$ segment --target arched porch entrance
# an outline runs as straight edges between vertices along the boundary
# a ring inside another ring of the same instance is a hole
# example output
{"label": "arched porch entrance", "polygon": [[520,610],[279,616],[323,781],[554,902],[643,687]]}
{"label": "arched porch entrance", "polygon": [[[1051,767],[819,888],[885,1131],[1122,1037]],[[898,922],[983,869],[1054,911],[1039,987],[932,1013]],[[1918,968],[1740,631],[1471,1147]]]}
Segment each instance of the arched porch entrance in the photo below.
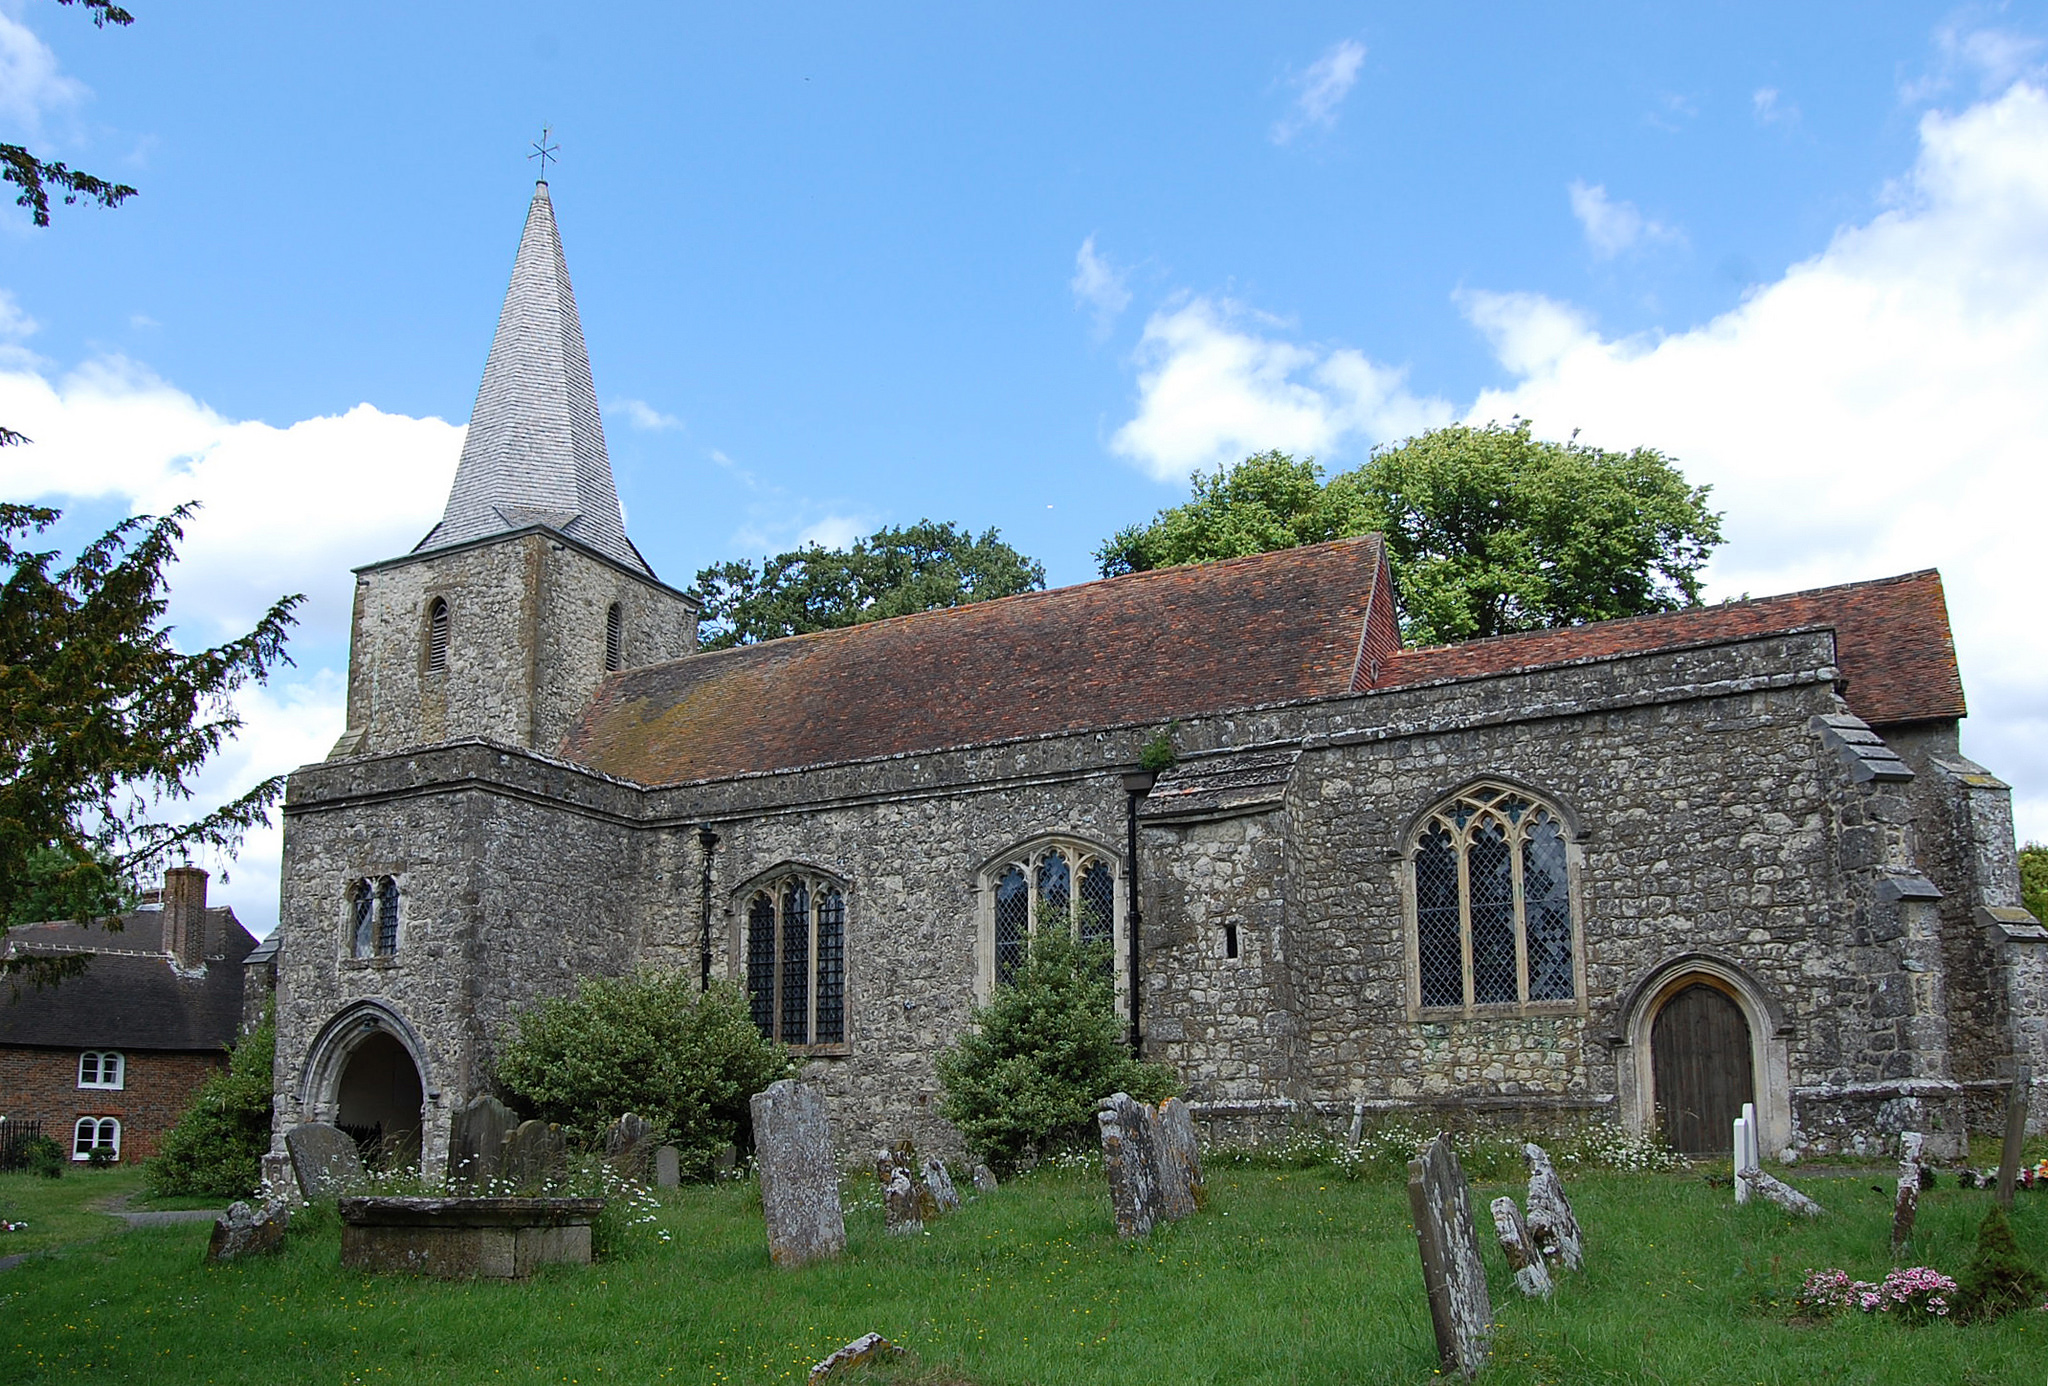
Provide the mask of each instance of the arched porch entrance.
{"label": "arched porch entrance", "polygon": [[419,1164],[428,1131],[429,1103],[438,1101],[438,1088],[428,1067],[418,1035],[396,1010],[381,1001],[364,1001],[342,1011],[323,1028],[308,1053],[300,1084],[300,1107],[304,1120],[329,1122],[352,1134],[373,1162],[387,1169]]}

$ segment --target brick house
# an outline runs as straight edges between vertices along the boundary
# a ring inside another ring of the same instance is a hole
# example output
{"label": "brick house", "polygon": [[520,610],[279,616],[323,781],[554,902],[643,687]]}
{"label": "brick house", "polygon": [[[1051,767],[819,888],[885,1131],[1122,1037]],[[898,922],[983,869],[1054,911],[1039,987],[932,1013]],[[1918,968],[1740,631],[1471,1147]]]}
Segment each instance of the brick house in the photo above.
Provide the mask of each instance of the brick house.
{"label": "brick house", "polygon": [[99,1148],[121,1161],[149,1158],[209,1075],[222,1067],[244,1023],[244,966],[259,944],[226,907],[207,908],[207,873],[194,867],[167,870],[160,903],[123,915],[118,930],[66,921],[22,926],[7,932],[0,956],[91,954],[86,972],[47,989],[25,988],[10,1001],[0,994],[0,1118],[36,1122],[76,1160],[85,1161]]}

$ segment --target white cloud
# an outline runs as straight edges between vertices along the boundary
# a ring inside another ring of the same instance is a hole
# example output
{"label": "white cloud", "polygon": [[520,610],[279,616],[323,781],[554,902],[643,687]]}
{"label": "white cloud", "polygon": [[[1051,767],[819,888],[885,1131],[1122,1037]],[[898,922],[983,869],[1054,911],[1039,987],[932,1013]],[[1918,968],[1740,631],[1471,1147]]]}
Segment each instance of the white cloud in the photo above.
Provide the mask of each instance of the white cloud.
{"label": "white cloud", "polygon": [[15,341],[26,338],[39,330],[40,324],[23,309],[11,291],[0,289],[0,339]]}
{"label": "white cloud", "polygon": [[1129,305],[1131,297],[1124,274],[1096,250],[1094,234],[1090,234],[1077,251],[1075,272],[1069,284],[1077,305],[1093,311],[1098,333],[1106,332],[1110,325]]}
{"label": "white cloud", "polygon": [[0,121],[15,127],[15,133],[32,139],[43,137],[43,115],[76,105],[87,93],[85,86],[61,72],[56,55],[22,22],[0,9]]}
{"label": "white cloud", "polygon": [[686,426],[681,418],[660,412],[644,401],[631,398],[621,398],[610,403],[606,410],[615,416],[623,416],[632,427],[641,431],[655,432],[683,430]]}
{"label": "white cloud", "polygon": [[1960,19],[1941,25],[1934,33],[1935,64],[1930,71],[1900,84],[1901,99],[1914,104],[1929,101],[1955,87],[1959,80],[1967,79],[1980,95],[2002,92],[2018,80],[2040,81],[2048,72],[2041,61],[2045,45],[2041,38],[2007,29],[1979,26]]}
{"label": "white cloud", "polygon": [[1294,77],[1291,82],[1297,93],[1290,114],[1274,124],[1270,133],[1274,143],[1284,145],[1308,128],[1334,128],[1339,107],[1354,86],[1367,53],[1366,47],[1354,40],[1344,39],[1330,47],[1304,72]]}
{"label": "white cloud", "polygon": [[1752,108],[1754,117],[1759,124],[1796,123],[1802,114],[1796,105],[1782,101],[1780,92],[1774,88],[1764,87],[1755,91],[1752,96]]}
{"label": "white cloud", "polygon": [[1547,435],[1582,428],[1584,440],[1614,448],[1651,444],[1678,458],[1690,478],[1713,484],[1730,540],[1711,568],[1715,594],[1765,593],[1940,566],[1974,714],[1965,727],[1969,746],[2019,790],[2023,834],[2048,839],[2048,644],[2038,639],[2039,515],[2048,512],[2048,475],[2039,442],[2048,432],[2048,94],[2024,84],[1958,115],[1930,114],[1921,120],[1921,153],[1888,212],[1839,232],[1827,248],[1708,324],[1657,339],[1604,340],[1578,311],[1531,294],[1465,295],[1462,302],[1516,383],[1479,396],[1471,418],[1531,417]]}
{"label": "white cloud", "polygon": [[828,549],[847,549],[858,539],[864,538],[873,533],[877,526],[871,517],[855,514],[843,515],[833,514],[821,518],[804,529],[798,536],[797,547],[803,547],[814,543]]}
{"label": "white cloud", "polygon": [[1683,242],[1682,233],[1643,216],[1631,202],[1609,198],[1603,185],[1589,185],[1575,179],[1567,189],[1572,212],[1581,225],[1588,245],[1598,259],[1609,259],[1645,244]]}
{"label": "white cloud", "polygon": [[1355,350],[1308,347],[1266,335],[1277,323],[1226,301],[1197,298],[1151,316],[1138,349],[1140,399],[1136,415],[1113,435],[1111,447],[1159,480],[1171,480],[1272,447],[1326,458],[1356,442],[1370,443],[1402,436],[1448,421],[1453,410],[1442,400],[1419,398],[1407,390],[1404,371],[1377,365]]}

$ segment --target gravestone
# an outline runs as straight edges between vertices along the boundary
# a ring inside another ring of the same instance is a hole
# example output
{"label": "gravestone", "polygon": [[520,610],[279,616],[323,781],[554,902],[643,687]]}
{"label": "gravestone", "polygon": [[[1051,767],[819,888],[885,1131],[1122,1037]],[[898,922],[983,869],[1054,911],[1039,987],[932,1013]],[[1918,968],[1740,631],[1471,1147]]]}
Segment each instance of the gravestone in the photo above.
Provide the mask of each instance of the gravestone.
{"label": "gravestone", "polygon": [[1161,1103],[1158,1110],[1158,1127],[1162,1162],[1176,1168],[1178,1181],[1188,1190],[1191,1211],[1206,1205],[1206,1188],[1199,1143],[1190,1109],[1177,1096]]}
{"label": "gravestone", "polygon": [[958,1210],[961,1206],[961,1199],[945,1163],[937,1158],[926,1158],[922,1166],[923,1181],[930,1193],[937,1211],[942,1214]]}
{"label": "gravestone", "polygon": [[812,1367],[807,1375],[807,1386],[814,1386],[838,1376],[849,1375],[876,1362],[905,1355],[905,1350],[878,1334],[871,1332],[841,1347]]}
{"label": "gravestone", "polygon": [[455,1112],[451,1120],[448,1165],[450,1181],[469,1188],[483,1187],[500,1177],[506,1136],[518,1126],[517,1114],[495,1097],[485,1094],[474,1098]]}
{"label": "gravestone", "polygon": [[876,1153],[876,1175],[883,1194],[886,1228],[892,1234],[907,1235],[922,1231],[925,1223],[936,1220],[941,1211],[935,1194],[920,1177],[913,1144],[906,1139]]}
{"label": "gravestone", "polygon": [[1806,1195],[1758,1168],[1747,1172],[1752,1187],[1758,1195],[1785,1211],[1802,1216],[1817,1217],[1823,1213],[1823,1207]]}
{"label": "gravestone", "polygon": [[996,1177],[987,1165],[979,1163],[973,1167],[971,1177],[972,1183],[978,1194],[990,1194],[996,1191],[998,1184]]}
{"label": "gravestone", "polygon": [[2012,1204],[2013,1191],[2018,1174],[2027,1121],[2032,1077],[2031,1065],[2016,1066],[2014,1079],[2008,1097],[2007,1122],[1999,1170],[1996,1196],[2000,1205],[2009,1209]]}
{"label": "gravestone", "polygon": [[654,1160],[655,1180],[659,1188],[677,1188],[680,1182],[680,1151],[672,1145],[662,1145],[655,1150]]}
{"label": "gravestone", "polygon": [[260,1190],[264,1203],[282,1203],[289,1206],[302,1202],[292,1169],[290,1155],[285,1152],[267,1152],[261,1158],[262,1173]]}
{"label": "gravestone", "polygon": [[1493,1200],[1490,1206],[1498,1242],[1519,1290],[1526,1296],[1547,1298],[1552,1292],[1553,1284],[1541,1254],[1535,1247],[1519,1208],[1511,1197],[1502,1196]]}
{"label": "gravestone", "polygon": [[785,1078],[750,1099],[765,1223],[771,1257],[776,1265],[791,1269],[815,1260],[836,1257],[844,1250],[846,1238],[837,1167],[824,1098],[817,1088]]}
{"label": "gravestone", "polygon": [[1408,1192],[1441,1367],[1470,1378],[1484,1362],[1493,1317],[1471,1209],[1469,1185],[1446,1139],[1439,1134],[1409,1166]]}
{"label": "gravestone", "polygon": [[620,1117],[608,1130],[605,1142],[605,1160],[621,1176],[636,1182],[645,1182],[653,1149],[651,1128],[645,1120],[630,1112]]}
{"label": "gravestone", "polygon": [[1902,1256],[1911,1239],[1922,1182],[1921,1156],[1924,1140],[1921,1133],[1908,1131],[1901,1134],[1901,1154],[1900,1175],[1896,1187],[1894,1211],[1891,1232],[1891,1251],[1895,1260]]}
{"label": "gravestone", "polygon": [[337,1196],[363,1181],[364,1173],[359,1150],[353,1138],[333,1125],[325,1123],[308,1123],[296,1127],[287,1134],[285,1143],[299,1188],[310,1202],[319,1202]]}
{"label": "gravestone", "polygon": [[567,1141],[559,1127],[537,1120],[530,1120],[519,1124],[505,1140],[499,1176],[514,1188],[523,1191],[543,1188],[563,1175],[567,1164]]}
{"label": "gravestone", "polygon": [[1530,1173],[1527,1189],[1525,1225],[1539,1251],[1549,1263],[1575,1271],[1582,1270],[1583,1254],[1582,1233],[1560,1180],[1548,1155],[1540,1146],[1527,1142],[1523,1151]]}
{"label": "gravestone", "polygon": [[1754,1191],[1746,1171],[1760,1167],[1758,1133],[1754,1105],[1746,1103],[1734,1125],[1733,1159],[1735,1200],[1739,1205],[1749,1202]]}
{"label": "gravestone", "polygon": [[244,1256],[274,1252],[282,1247],[290,1214],[288,1206],[282,1202],[266,1204],[261,1210],[253,1209],[247,1202],[236,1201],[215,1222],[205,1257],[207,1264],[218,1264],[238,1259]]}
{"label": "gravestone", "polygon": [[1147,1236],[1162,1215],[1156,1146],[1157,1114],[1153,1108],[1119,1091],[1104,1100],[1097,1114],[1106,1170],[1118,1236],[1127,1239]]}

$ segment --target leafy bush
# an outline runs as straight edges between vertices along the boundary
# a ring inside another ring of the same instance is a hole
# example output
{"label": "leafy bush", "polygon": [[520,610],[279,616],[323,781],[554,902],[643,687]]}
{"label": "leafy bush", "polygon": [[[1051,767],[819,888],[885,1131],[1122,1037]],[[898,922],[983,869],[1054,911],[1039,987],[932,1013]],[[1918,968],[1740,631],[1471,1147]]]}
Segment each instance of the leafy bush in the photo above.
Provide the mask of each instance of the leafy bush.
{"label": "leafy bush", "polygon": [[36,1135],[25,1144],[22,1169],[52,1180],[61,1178],[65,1172],[64,1152],[54,1139],[46,1135]]}
{"label": "leafy bush", "polygon": [[637,1113],[679,1147],[685,1174],[708,1178],[720,1148],[750,1133],[749,1098],[773,1082],[793,1075],[798,1067],[785,1048],[758,1033],[738,988],[721,983],[700,994],[693,979],[683,971],[646,970],[625,978],[586,978],[575,997],[545,1000],[522,1015],[498,1062],[498,1077],[511,1090],[589,1143],[625,1112]]}
{"label": "leafy bush", "polygon": [[2020,851],[2019,860],[2024,906],[2040,920],[2048,923],[2048,846],[2030,842]]}
{"label": "leafy bush", "polygon": [[1994,1203],[1980,1225],[1975,1254],[1958,1279],[1960,1290],[1956,1303],[1957,1316],[1966,1320],[1991,1320],[2019,1310],[2039,1308],[2048,1292],[2048,1282],[2022,1255],[2003,1209]]}
{"label": "leafy bush", "polygon": [[234,1048],[228,1068],[211,1076],[160,1145],[158,1154],[146,1164],[146,1181],[153,1194],[237,1198],[251,1193],[261,1182],[261,1159],[271,1142],[275,1023],[269,1015]]}
{"label": "leafy bush", "polygon": [[1015,982],[998,987],[990,1005],[974,1012],[974,1029],[939,1056],[936,1067],[945,1092],[941,1113],[960,1130],[970,1150],[999,1171],[1014,1170],[1019,1164],[1088,1138],[1100,1100],[1117,1090],[1153,1102],[1179,1092],[1178,1078],[1169,1066],[1133,1060],[1124,1043],[1122,1022],[1116,1017],[1107,944],[1083,944],[1059,929],[1048,929],[1033,938]]}

